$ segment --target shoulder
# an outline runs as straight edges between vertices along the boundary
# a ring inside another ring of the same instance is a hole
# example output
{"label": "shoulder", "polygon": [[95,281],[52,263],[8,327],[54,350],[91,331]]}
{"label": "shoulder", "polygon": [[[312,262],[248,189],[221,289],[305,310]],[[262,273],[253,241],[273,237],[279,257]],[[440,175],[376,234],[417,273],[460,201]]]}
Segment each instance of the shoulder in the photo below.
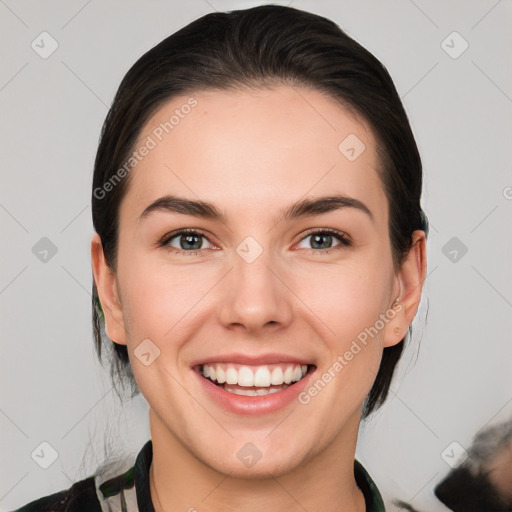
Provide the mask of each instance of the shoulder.
{"label": "shoulder", "polygon": [[37,499],[11,512],[101,512],[102,509],[97,496],[94,478],[91,476],[74,484],[68,489]]}
{"label": "shoulder", "polygon": [[[138,455],[136,465],[128,468],[124,467],[122,474],[117,472],[122,469],[118,463],[110,463],[103,466],[90,476],[73,484],[70,488],[38,499],[26,504],[11,512],[99,512],[117,510],[132,512],[139,510],[138,501],[138,494],[142,495],[141,500],[146,500],[150,505],[149,482],[149,467],[152,457],[152,443],[150,439]],[[135,474],[137,472],[138,489],[135,485]],[[122,467],[129,461],[124,461]]]}

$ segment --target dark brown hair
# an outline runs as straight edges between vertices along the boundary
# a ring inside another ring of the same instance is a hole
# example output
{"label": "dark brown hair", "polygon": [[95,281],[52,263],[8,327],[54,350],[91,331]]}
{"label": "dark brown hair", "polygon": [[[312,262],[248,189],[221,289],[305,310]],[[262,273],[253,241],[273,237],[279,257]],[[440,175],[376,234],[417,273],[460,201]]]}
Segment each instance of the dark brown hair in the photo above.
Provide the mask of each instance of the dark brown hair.
{"label": "dark brown hair", "polygon": [[[413,230],[428,230],[428,223],[420,205],[422,185],[422,167],[419,153],[402,103],[386,68],[369,52],[346,34],[332,20],[297,9],[274,5],[265,5],[249,9],[205,15],[168,37],[146,53],[132,66],[123,79],[104,123],[95,162],[92,199],[92,214],[94,227],[101,239],[106,260],[110,268],[115,272],[117,247],[120,203],[126,192],[130,176],[119,172],[129,157],[146,122],[166,102],[178,95],[208,89],[270,88],[281,84],[311,88],[323,92],[365,119],[370,125],[377,140],[380,163],[379,173],[389,204],[389,232],[395,268],[399,267],[411,246]],[[129,381],[133,396],[139,392],[132,373],[126,346],[113,343],[106,336],[103,317],[95,284],[93,284],[93,323],[97,355],[102,362],[102,345],[108,349],[113,383]],[[386,398],[396,365],[403,351],[405,337],[399,344],[384,349],[381,364],[373,386],[364,404],[363,418],[381,405]]]}

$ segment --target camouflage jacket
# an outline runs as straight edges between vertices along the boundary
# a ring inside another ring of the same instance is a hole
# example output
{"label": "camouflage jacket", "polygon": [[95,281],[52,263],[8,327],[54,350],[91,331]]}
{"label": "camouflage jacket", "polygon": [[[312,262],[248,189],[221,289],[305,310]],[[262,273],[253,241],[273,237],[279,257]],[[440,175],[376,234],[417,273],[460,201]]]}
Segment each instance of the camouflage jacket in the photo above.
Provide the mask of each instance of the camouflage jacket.
{"label": "camouflage jacket", "polygon": [[[152,440],[149,440],[138,453],[134,466],[124,473],[115,477],[107,477],[91,476],[74,484],[70,488],[33,501],[12,512],[154,512],[154,507],[151,499],[149,481],[149,471],[152,459]],[[385,512],[383,500],[377,487],[361,463],[355,458],[354,463],[355,479],[365,498],[366,506],[366,512]]]}

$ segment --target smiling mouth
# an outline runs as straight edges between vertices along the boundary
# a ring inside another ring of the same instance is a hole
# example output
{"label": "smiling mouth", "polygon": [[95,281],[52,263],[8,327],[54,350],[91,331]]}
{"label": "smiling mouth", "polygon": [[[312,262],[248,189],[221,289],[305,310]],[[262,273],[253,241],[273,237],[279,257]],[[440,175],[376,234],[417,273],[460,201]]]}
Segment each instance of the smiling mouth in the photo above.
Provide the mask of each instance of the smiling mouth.
{"label": "smiling mouth", "polygon": [[213,363],[200,365],[196,368],[201,376],[212,383],[230,393],[246,396],[263,396],[281,391],[293,385],[301,380],[309,373],[315,370],[315,365],[304,365],[289,363],[271,364],[254,366],[229,363]]}

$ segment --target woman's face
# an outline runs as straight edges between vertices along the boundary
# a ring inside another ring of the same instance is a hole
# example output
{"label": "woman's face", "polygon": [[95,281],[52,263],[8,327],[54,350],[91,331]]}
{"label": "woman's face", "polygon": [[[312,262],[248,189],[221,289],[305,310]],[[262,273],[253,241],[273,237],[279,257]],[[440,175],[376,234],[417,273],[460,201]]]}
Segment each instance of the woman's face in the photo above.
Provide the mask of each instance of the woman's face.
{"label": "woman's face", "polygon": [[[333,446],[354,446],[363,402],[377,375],[383,348],[401,341],[415,312],[419,291],[407,293],[420,283],[415,263],[395,274],[388,230],[388,204],[377,170],[376,141],[368,126],[340,107],[338,103],[315,90],[281,86],[272,90],[234,91],[205,91],[173,98],[149,120],[136,145],[138,163],[131,172],[129,186],[120,207],[117,270],[111,286],[120,304],[109,303],[108,292],[99,286],[107,316],[107,332],[114,341],[127,344],[137,384],[150,406],[152,436],[178,443],[196,458],[217,471],[243,476],[281,475],[321,455],[339,457]],[[230,392],[201,375],[205,362],[215,370],[215,378],[241,383],[229,386]],[[302,377],[302,367],[308,368],[305,377],[288,387],[277,384],[288,374]],[[244,396],[237,392],[256,394],[250,378],[256,378],[260,395]],[[399,293],[407,307],[391,308]],[[185,228],[195,233],[179,234]]]}

